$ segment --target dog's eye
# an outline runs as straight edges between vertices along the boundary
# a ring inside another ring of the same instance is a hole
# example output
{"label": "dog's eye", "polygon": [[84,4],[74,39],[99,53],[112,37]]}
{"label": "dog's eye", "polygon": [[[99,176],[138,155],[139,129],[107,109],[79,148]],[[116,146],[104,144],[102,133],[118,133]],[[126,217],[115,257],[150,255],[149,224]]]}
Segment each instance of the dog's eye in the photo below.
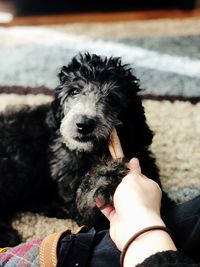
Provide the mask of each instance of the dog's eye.
{"label": "dog's eye", "polygon": [[74,88],[70,90],[69,93],[70,96],[75,96],[79,94],[80,93],[80,89],[78,88]]}

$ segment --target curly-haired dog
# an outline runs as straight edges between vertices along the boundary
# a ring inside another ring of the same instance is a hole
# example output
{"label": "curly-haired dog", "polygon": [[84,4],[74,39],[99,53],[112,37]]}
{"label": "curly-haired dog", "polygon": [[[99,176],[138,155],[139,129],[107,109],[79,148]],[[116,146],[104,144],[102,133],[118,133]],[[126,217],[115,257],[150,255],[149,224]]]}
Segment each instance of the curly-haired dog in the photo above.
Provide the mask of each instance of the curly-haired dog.
{"label": "curly-haired dog", "polygon": [[120,58],[108,58],[86,53],[74,57],[70,63],[62,68],[59,74],[60,84],[55,90],[55,96],[51,105],[44,105],[37,107],[24,107],[19,110],[8,109],[4,114],[0,114],[0,240],[0,246],[7,245],[12,245],[19,242],[19,237],[14,229],[10,225],[10,221],[14,213],[21,211],[28,211],[42,212],[49,216],[74,218],[79,224],[95,225],[100,228],[104,227],[103,221],[97,219],[100,214],[96,208],[94,198],[99,197],[106,203],[112,201],[112,196],[116,187],[126,173],[125,161],[113,160],[110,155],[108,148],[108,139],[114,127],[116,128],[127,160],[133,157],[138,157],[144,174],[159,182],[158,170],[153,157],[149,149],[153,135],[146,122],[144,111],[138,92],[140,91],[137,78],[133,74],[129,65],[122,65]]}

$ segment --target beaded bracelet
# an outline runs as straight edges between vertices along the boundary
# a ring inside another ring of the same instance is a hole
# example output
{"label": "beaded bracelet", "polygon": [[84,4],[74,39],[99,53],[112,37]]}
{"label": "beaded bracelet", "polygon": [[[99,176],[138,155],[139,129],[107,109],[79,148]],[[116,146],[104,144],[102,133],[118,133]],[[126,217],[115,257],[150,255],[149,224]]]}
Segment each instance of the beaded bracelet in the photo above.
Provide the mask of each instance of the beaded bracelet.
{"label": "beaded bracelet", "polygon": [[164,226],[154,225],[156,226],[153,226],[147,227],[141,230],[135,234],[128,240],[123,249],[121,253],[120,260],[120,266],[123,267],[125,255],[129,247],[133,242],[136,239],[141,235],[144,233],[149,232],[147,231],[158,230],[162,230],[166,232],[171,236],[171,234],[168,228]]}

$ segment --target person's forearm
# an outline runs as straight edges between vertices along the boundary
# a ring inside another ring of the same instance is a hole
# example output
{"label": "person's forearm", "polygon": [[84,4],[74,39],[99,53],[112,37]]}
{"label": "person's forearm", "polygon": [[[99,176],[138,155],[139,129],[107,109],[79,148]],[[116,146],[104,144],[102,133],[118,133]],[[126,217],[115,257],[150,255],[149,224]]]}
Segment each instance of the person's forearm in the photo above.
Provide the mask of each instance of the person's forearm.
{"label": "person's forearm", "polygon": [[177,250],[169,234],[161,230],[155,230],[143,234],[136,239],[129,247],[126,253],[124,260],[124,267],[132,267],[142,262],[147,258],[152,255],[158,252],[171,250],[175,251]]}

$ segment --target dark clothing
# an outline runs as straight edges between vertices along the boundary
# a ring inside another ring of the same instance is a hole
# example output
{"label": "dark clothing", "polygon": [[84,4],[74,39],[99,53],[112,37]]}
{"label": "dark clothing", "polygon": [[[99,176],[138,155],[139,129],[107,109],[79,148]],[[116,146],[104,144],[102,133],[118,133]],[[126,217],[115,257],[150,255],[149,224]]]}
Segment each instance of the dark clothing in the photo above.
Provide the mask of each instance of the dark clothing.
{"label": "dark clothing", "polygon": [[199,263],[195,263],[192,259],[185,256],[185,255],[178,251],[177,252],[173,251],[167,251],[163,252],[160,252],[155,254],[144,260],[141,264],[137,264],[137,267],[180,267],[199,267],[200,265]]}
{"label": "dark clothing", "polygon": [[[150,257],[137,266],[144,267],[155,267],[159,266],[168,267],[174,266],[181,267],[200,267],[200,257],[199,253],[200,245],[200,196],[183,204],[178,205],[162,216],[168,227],[171,231],[175,242],[179,250],[178,252],[168,251],[156,254]],[[60,242],[59,247],[58,262],[57,267],[70,267],[74,266],[85,267],[120,267],[119,260],[120,256],[120,252],[110,238],[108,230],[97,232],[92,228],[88,233],[83,233],[76,235],[65,236]]]}
{"label": "dark clothing", "polygon": [[192,258],[196,261],[200,261],[200,196],[199,196],[189,201],[176,206],[165,214],[163,218],[167,226],[171,230],[173,237],[173,239],[178,249],[188,256]]}
{"label": "dark clothing", "polygon": [[108,229],[100,232],[96,232],[93,228],[87,233],[82,233],[77,235],[73,235],[65,236],[60,242],[60,249],[58,259],[57,267],[72,267],[76,266],[81,267],[116,267],[120,266],[119,261],[120,255],[120,251],[116,247],[109,235]]}

